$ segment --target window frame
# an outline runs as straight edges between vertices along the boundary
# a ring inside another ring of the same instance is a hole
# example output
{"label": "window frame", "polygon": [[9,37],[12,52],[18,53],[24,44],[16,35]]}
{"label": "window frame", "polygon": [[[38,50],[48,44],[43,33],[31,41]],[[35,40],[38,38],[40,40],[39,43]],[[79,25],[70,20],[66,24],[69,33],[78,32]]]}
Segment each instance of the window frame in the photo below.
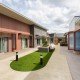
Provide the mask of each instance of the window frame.
{"label": "window frame", "polygon": [[[68,32],[68,50],[74,50],[74,48],[70,48],[70,34],[73,34],[74,37],[74,31],[70,31],[72,32]],[[74,44],[73,43],[73,45],[74,45]]]}

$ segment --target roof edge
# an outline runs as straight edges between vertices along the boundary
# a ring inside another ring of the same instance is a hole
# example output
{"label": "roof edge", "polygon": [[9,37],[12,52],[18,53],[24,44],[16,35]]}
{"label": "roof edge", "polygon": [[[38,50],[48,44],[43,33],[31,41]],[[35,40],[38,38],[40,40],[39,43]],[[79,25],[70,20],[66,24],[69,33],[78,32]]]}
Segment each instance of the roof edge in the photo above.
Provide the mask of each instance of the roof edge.
{"label": "roof edge", "polygon": [[[28,24],[27,22],[28,21],[30,22],[29,25],[36,25],[36,26],[41,28],[47,31],[49,29],[42,27],[44,26],[39,25],[41,24],[36,23],[27,17],[20,13],[7,6],[4,4],[0,3],[0,6],[4,7],[5,9],[10,11],[16,15],[18,15],[20,17],[25,18],[23,19],[28,20],[25,22],[21,21],[22,22]],[[9,14],[8,17],[10,17]],[[14,19],[18,20],[15,18],[14,18]],[[11,18],[13,18],[12,16]],[[0,11],[0,13],[1,13],[1,12]]]}

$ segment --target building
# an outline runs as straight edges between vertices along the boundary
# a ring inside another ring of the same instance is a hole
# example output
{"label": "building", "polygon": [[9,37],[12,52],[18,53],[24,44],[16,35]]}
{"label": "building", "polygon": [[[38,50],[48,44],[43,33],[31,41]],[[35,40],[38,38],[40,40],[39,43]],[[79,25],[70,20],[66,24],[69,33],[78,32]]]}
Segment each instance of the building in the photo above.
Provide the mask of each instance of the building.
{"label": "building", "polygon": [[54,43],[54,33],[51,33],[50,35],[49,33],[50,43]]}
{"label": "building", "polygon": [[61,41],[64,37],[62,33],[51,33],[49,34],[48,35],[48,42],[49,44],[54,43],[56,45],[57,45],[60,39]]}
{"label": "building", "polygon": [[55,32],[54,35],[54,41],[53,41],[55,45],[57,45],[59,41],[58,38],[57,34]]}
{"label": "building", "polygon": [[30,26],[30,32],[32,36],[33,34],[33,41],[34,41],[33,45],[34,47],[41,46],[42,46],[43,38],[43,37],[47,38],[47,29],[45,29],[45,28],[34,25],[33,24],[31,28]]}
{"label": "building", "polygon": [[68,33],[68,49],[71,50],[72,50],[77,53],[77,52],[80,53],[80,16],[75,16],[72,20],[70,24],[70,30],[69,28],[70,31]]}
{"label": "building", "polygon": [[60,43],[60,41],[64,41],[65,35],[64,37],[64,33],[58,33],[56,34]]}
{"label": "building", "polygon": [[[35,47],[33,46],[37,44],[35,43],[41,44],[38,42],[40,42],[39,40],[35,40],[35,39],[34,37],[38,35],[39,35],[39,39],[42,35],[40,34],[44,34],[44,30],[45,31],[45,35],[47,30],[41,26],[32,21],[26,17],[15,11],[14,11],[11,9],[2,4],[0,4],[0,53],[7,52],[9,52],[17,50],[17,51],[28,47]],[[36,25],[36,28],[32,26],[30,25]],[[34,34],[34,35],[31,33],[32,31]],[[40,28],[37,30],[35,29]],[[31,29],[35,28],[34,29],[34,30]]]}

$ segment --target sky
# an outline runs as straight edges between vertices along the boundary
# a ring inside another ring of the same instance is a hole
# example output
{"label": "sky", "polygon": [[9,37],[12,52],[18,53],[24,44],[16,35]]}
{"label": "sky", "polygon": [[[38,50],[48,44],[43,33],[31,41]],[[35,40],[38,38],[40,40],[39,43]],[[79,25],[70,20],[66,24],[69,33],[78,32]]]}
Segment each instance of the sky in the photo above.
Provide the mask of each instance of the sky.
{"label": "sky", "polygon": [[71,21],[74,16],[79,16],[80,14],[80,0],[0,0],[0,3],[2,3],[18,12],[19,12],[32,20],[46,28],[47,28],[49,33],[64,33],[69,31],[69,25]]}

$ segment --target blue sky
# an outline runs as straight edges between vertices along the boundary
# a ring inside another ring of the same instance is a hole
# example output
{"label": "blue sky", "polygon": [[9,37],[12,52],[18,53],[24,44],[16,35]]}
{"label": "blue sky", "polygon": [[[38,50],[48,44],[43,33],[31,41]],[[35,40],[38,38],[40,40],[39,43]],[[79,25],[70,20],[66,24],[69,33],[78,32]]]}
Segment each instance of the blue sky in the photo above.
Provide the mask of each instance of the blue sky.
{"label": "blue sky", "polygon": [[80,0],[0,0],[0,2],[17,11],[31,19],[41,25],[47,28],[49,33],[64,33],[68,31],[69,31],[69,24],[72,18],[75,16],[80,14]]}

